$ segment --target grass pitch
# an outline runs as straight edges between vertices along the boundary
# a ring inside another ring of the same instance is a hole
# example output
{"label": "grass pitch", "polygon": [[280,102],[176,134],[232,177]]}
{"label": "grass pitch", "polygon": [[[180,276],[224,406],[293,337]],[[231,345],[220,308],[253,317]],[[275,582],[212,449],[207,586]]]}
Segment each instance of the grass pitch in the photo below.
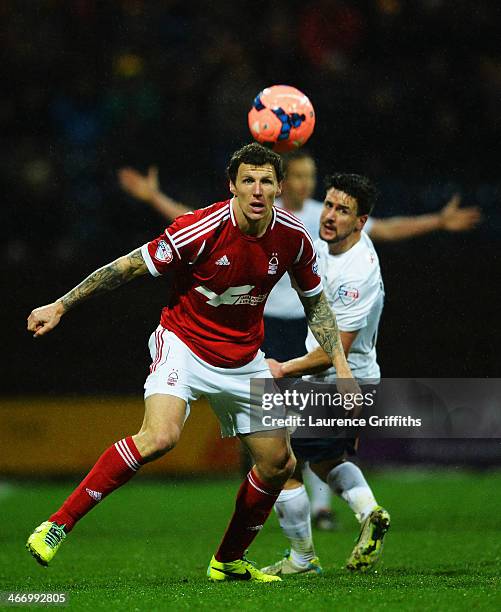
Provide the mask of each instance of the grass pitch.
{"label": "grass pitch", "polygon": [[[50,514],[72,489],[73,483],[0,483],[0,592],[68,592],[70,609],[147,610],[260,610],[388,610],[501,610],[501,473],[432,472],[394,471],[370,476],[377,498],[392,514],[392,527],[388,535],[383,560],[374,573],[353,576],[341,569],[357,534],[357,524],[343,501],[335,500],[340,529],[333,533],[315,532],[316,547],[325,571],[324,576],[296,576],[274,585],[240,583],[209,584],[204,573],[230,516],[239,481],[148,481],[140,476],[98,506],[69,535],[49,568],[40,567],[23,547],[29,532]],[[249,557],[262,566],[278,559],[287,546],[273,514],[250,550]]]}

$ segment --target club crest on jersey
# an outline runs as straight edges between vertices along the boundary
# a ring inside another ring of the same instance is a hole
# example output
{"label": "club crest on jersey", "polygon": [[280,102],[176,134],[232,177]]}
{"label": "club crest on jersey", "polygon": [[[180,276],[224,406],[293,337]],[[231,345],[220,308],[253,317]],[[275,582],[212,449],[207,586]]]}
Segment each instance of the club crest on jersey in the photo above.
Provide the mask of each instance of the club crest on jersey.
{"label": "club crest on jersey", "polygon": [[268,268],[268,275],[274,275],[277,273],[278,267],[278,253],[272,253],[272,255],[269,261]]}
{"label": "club crest on jersey", "polygon": [[346,306],[356,301],[359,297],[359,291],[357,288],[346,285],[341,285],[338,290],[338,295],[340,300],[342,304]]}
{"label": "club crest on jersey", "polygon": [[173,255],[171,247],[164,240],[160,240],[157,247],[154,257],[158,261],[164,262],[169,263],[173,260]]}
{"label": "club crest on jersey", "polygon": [[167,384],[170,386],[175,386],[177,383],[179,378],[177,370],[172,370],[169,374],[168,378],[167,379]]}

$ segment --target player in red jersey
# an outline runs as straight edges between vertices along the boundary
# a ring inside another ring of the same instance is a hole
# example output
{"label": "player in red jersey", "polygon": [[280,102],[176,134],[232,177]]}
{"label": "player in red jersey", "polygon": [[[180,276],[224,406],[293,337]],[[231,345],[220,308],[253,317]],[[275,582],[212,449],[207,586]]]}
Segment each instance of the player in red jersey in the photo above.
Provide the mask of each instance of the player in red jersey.
{"label": "player in red jersey", "polygon": [[280,578],[262,573],[244,559],[244,553],[267,518],[283,485],[293,472],[295,461],[285,428],[272,437],[261,435],[250,427],[250,378],[272,376],[259,348],[263,337],[263,308],[269,292],[283,274],[289,270],[301,297],[310,327],[322,348],[331,356],[339,376],[345,379],[345,390],[350,386],[351,374],[344,355],[335,318],[327,304],[316,268],[316,257],[310,237],[301,222],[288,213],[273,206],[275,197],[279,195],[283,173],[281,157],[256,143],[243,147],[232,156],[227,170],[233,198],[180,217],[156,239],[92,273],[76,287],[52,304],[35,309],[28,318],[28,330],[40,337],[54,328],[65,313],[89,297],[110,290],[149,272],[155,276],[170,272],[172,288],[168,303],[162,312],[160,326],[150,339],[152,362],[145,386],[145,417],[139,432],[116,443],[106,450],[86,477],[58,510],[29,537],[27,547],[40,563],[47,565],[74,524],[107,495],[129,480],[144,463],[155,459],[172,449],[179,439],[192,400],[203,394],[207,396],[220,421],[223,435],[238,435],[256,462],[238,491],[235,510],[219,548],[209,565],[208,575],[211,580],[255,580],[268,583]]}

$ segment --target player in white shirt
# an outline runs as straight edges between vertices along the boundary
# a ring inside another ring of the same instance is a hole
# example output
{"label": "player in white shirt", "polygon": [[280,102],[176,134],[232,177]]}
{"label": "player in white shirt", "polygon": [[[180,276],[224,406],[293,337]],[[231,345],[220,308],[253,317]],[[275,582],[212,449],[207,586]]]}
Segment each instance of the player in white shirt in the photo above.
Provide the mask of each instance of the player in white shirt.
{"label": "player in white shirt", "polygon": [[[296,293],[291,287],[289,276],[285,275],[274,288],[270,295],[265,308],[265,339],[262,349],[266,355],[281,361],[287,360],[302,354],[307,328],[301,304]],[[373,240],[382,242],[402,240],[439,230],[451,232],[466,231],[475,227],[481,219],[480,210],[476,207],[459,208],[460,198],[455,194],[440,211],[432,214],[404,217],[393,217],[382,219],[371,217],[367,219],[364,230]],[[284,207],[300,219],[314,238],[318,237],[320,218],[324,204],[312,198],[316,187],[316,164],[311,155],[304,149],[299,149],[283,156],[286,174],[281,198],[277,199],[276,204]],[[335,527],[334,517],[331,511],[331,491],[306,466],[304,475],[311,496],[313,524],[320,529],[329,530]]]}
{"label": "player in white shirt", "polygon": [[[303,311],[295,291],[291,289],[289,277],[284,276],[276,286],[268,299],[265,310],[265,342],[262,348],[266,354],[280,361],[292,358],[301,354],[306,330]],[[393,241],[402,240],[439,230],[453,232],[470,230],[480,221],[480,210],[475,207],[459,208],[460,198],[456,194],[449,201],[444,208],[436,213],[415,216],[380,219],[369,217],[365,226],[365,231],[373,241]],[[284,207],[300,219],[314,238],[318,237],[320,216],[322,211],[323,203],[312,198],[316,187],[316,165],[314,160],[305,149],[299,149],[283,156],[286,174],[281,198],[277,199],[276,205]],[[287,342],[282,341],[286,335]]]}
{"label": "player in white shirt", "polygon": [[[374,203],[376,190],[366,178],[353,174],[335,174],[326,180],[327,191],[320,220],[320,239],[316,244],[318,255],[319,270],[329,304],[336,313],[344,350],[353,373],[359,379],[370,379],[371,384],[379,382],[380,372],[376,356],[377,330],[383,306],[384,292],[378,258],[370,239],[363,230]],[[299,464],[308,460],[313,471],[337,494],[347,501],[362,526],[359,539],[347,562],[347,569],[362,571],[373,565],[381,554],[384,535],[389,527],[390,515],[378,504],[360,469],[347,458],[356,452],[357,440],[338,438],[293,438],[291,443]],[[315,554],[311,532],[309,499],[302,481],[302,473],[300,467],[286,484],[275,505],[280,524],[291,545],[291,551],[285,558],[270,566],[263,568],[263,572],[275,575],[306,573],[321,573],[321,566]],[[270,368],[275,378],[306,376],[318,382],[336,382],[336,372],[329,359],[309,333],[306,342],[307,354],[283,363],[269,358]]]}

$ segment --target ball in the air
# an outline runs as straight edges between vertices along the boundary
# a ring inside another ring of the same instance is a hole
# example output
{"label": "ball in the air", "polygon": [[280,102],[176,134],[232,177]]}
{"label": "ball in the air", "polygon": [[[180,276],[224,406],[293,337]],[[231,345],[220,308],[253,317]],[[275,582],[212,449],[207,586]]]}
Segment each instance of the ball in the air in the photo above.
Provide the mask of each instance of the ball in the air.
{"label": "ball in the air", "polygon": [[253,138],[262,144],[270,146],[275,152],[286,152],[302,146],[307,142],[313,132],[315,124],[315,114],[314,109],[308,97],[298,89],[287,85],[276,85],[266,88],[257,95],[248,114],[248,124]]}

